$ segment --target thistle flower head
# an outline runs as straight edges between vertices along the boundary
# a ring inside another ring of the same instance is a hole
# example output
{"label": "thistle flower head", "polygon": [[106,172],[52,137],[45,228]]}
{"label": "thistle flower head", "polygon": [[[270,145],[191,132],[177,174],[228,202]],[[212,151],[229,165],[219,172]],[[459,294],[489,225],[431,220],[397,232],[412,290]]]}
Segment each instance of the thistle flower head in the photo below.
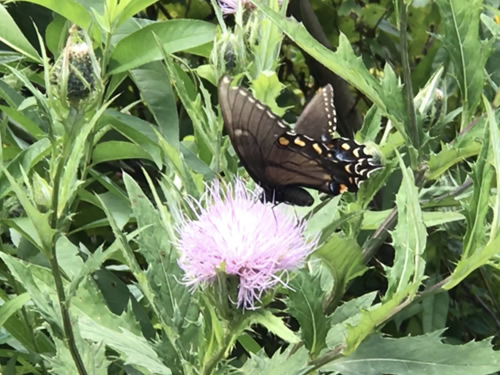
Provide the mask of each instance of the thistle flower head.
{"label": "thistle flower head", "polygon": [[218,0],[218,3],[224,15],[232,14],[236,13],[238,7],[238,3],[240,3],[240,6],[245,7],[252,8],[255,6],[248,0]]}
{"label": "thistle flower head", "polygon": [[193,287],[210,285],[214,283],[218,272],[235,276],[239,279],[237,302],[238,307],[246,309],[255,309],[255,304],[265,291],[279,283],[286,283],[279,278],[285,272],[299,267],[317,244],[315,240],[307,241],[303,234],[305,223],[300,221],[269,203],[261,203],[257,194],[248,190],[238,179],[233,188],[227,186],[223,193],[218,181],[212,184],[203,198],[197,203],[199,211],[195,220],[187,220],[178,228],[179,236],[177,243],[180,252],[179,265],[185,271],[184,282]]}
{"label": "thistle flower head", "polygon": [[[234,14],[237,12],[238,6],[240,6],[244,9],[254,9],[255,7],[253,3],[249,0],[218,0],[219,7],[221,8],[222,12],[226,15],[230,14]],[[281,4],[283,0],[279,0],[279,4]]]}

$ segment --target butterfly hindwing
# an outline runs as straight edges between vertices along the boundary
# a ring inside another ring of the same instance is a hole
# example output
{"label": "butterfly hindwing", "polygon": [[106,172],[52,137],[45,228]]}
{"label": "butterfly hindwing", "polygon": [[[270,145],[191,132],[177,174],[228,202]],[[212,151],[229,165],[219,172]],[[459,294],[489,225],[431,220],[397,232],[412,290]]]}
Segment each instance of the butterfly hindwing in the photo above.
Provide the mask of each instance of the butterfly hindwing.
{"label": "butterfly hindwing", "polygon": [[311,100],[305,107],[295,125],[294,129],[297,134],[305,134],[315,140],[320,141],[327,141],[333,138],[337,124],[337,115],[334,103],[334,91],[332,86],[329,84],[319,89]]}

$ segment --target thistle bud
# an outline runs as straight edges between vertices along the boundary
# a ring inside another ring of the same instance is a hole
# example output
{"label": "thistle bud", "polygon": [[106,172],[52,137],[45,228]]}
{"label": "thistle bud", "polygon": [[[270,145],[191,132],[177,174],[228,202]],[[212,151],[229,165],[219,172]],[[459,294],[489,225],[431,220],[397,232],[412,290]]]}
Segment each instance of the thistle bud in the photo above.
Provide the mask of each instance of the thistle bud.
{"label": "thistle bud", "polygon": [[60,97],[65,97],[70,103],[75,104],[82,100],[87,99],[94,89],[99,75],[97,66],[91,45],[80,37],[78,29],[74,26],[69,30],[70,34],[63,52],[55,65],[52,77]]}

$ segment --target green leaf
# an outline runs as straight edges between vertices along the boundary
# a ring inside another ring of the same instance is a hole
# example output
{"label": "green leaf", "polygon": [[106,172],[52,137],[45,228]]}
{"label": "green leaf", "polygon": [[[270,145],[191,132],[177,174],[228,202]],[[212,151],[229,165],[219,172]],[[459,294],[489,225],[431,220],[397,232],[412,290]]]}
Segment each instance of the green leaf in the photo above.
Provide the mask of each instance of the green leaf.
{"label": "green leaf", "polygon": [[347,335],[347,328],[350,326],[356,326],[361,318],[361,311],[367,310],[372,306],[373,302],[377,296],[377,292],[371,292],[344,303],[338,307],[330,317],[331,327],[326,338],[327,346],[330,350],[337,346],[342,345]]}
{"label": "green leaf", "polygon": [[416,292],[423,278],[425,269],[425,262],[422,256],[426,246],[427,231],[423,223],[422,213],[418,199],[419,193],[414,180],[413,174],[410,168],[406,168],[402,159],[399,157],[400,165],[403,177],[402,184],[396,196],[396,203],[398,211],[398,221],[395,229],[392,235],[395,252],[395,257],[393,266],[387,269],[387,275],[389,284],[386,297],[399,291],[406,289],[408,285],[414,285],[414,290],[412,293]]}
{"label": "green leaf", "polygon": [[78,319],[78,323],[83,338],[96,342],[100,342],[105,338],[106,345],[120,353],[124,361],[144,370],[150,374],[171,375],[170,369],[164,365],[150,343],[146,339],[131,332],[125,329],[118,330],[112,330],[85,317]]}
{"label": "green leaf", "polygon": [[17,25],[4,6],[0,3],[0,41],[16,51],[22,54],[28,58],[36,62],[41,63],[42,60],[37,51],[26,38],[21,30]]}
{"label": "green leaf", "polygon": [[127,20],[156,2],[156,0],[129,0],[127,1],[120,1],[117,6],[118,8],[117,10],[120,12],[119,19],[115,27],[121,26],[120,25]]}
{"label": "green leaf", "polygon": [[52,238],[56,235],[56,231],[49,226],[49,213],[43,213],[38,210],[30,200],[27,195],[25,190],[16,182],[14,178],[4,167],[0,167],[0,169],[10,182],[11,187],[30,220],[38,235],[40,242],[38,245],[39,249],[48,257],[48,253],[52,247]]}
{"label": "green leaf", "polygon": [[295,278],[289,283],[291,289],[288,293],[287,305],[289,313],[298,320],[301,328],[301,334],[305,345],[313,359],[315,358],[326,345],[325,339],[328,333],[330,325],[330,319],[324,315],[322,305],[324,293],[320,286],[320,278],[319,274],[313,275],[305,271],[297,274]]}
{"label": "green leaf", "polygon": [[489,55],[488,50],[488,43],[482,43],[479,37],[479,19],[482,9],[482,0],[473,0],[465,2],[461,0],[436,0],[444,27],[444,33],[439,37],[443,44],[454,67],[454,75],[458,81],[463,105],[463,114],[461,127],[462,131],[469,123],[478,105],[483,88],[485,63]]}
{"label": "green leaf", "polygon": [[176,239],[169,236],[169,232],[161,225],[162,219],[136,183],[128,175],[124,175],[124,180],[132,207],[133,213],[137,220],[137,224],[141,231],[137,239],[138,251],[145,259],[149,266],[145,275],[153,294],[155,307],[160,314],[159,319],[173,330],[182,342],[182,349],[193,350],[197,345],[199,329],[196,323],[199,314],[199,310],[191,293],[186,286],[182,283],[183,273],[177,262],[177,254],[172,244]]}
{"label": "green leaf", "polygon": [[21,127],[32,136],[36,139],[39,139],[45,136],[45,134],[33,120],[23,114],[22,112],[17,109],[12,108],[4,106],[0,106],[0,110],[7,115],[10,119],[12,121],[17,125]]}
{"label": "green leaf", "polygon": [[488,163],[488,156],[490,152],[490,134],[489,127],[486,127],[484,132],[482,148],[478,157],[472,169],[471,177],[473,181],[473,193],[468,204],[465,208],[465,213],[467,224],[467,230],[463,242],[463,251],[462,258],[466,258],[472,255],[476,251],[480,249],[485,245],[487,237],[486,234],[486,215],[488,214],[489,206],[490,189],[494,171]]}
{"label": "green leaf", "polygon": [[322,367],[323,371],[337,371],[345,375],[354,375],[358,374],[369,375],[390,374],[419,375],[423,374],[430,375],[473,375],[491,374],[500,370],[500,352],[494,350],[491,344],[486,340],[459,345],[443,344],[441,337],[442,330],[428,334],[414,337],[394,338],[383,337],[378,334],[370,337],[358,347],[354,353]]}
{"label": "green leaf", "polygon": [[285,374],[290,375],[306,374],[308,358],[308,353],[306,349],[301,347],[291,353],[291,349],[289,349],[282,353],[278,349],[270,359],[263,350],[249,358],[241,368],[238,374],[244,375],[251,374],[281,375]]}
{"label": "green leaf", "polygon": [[[448,292],[443,292],[441,293],[436,293],[425,296],[422,302],[422,324],[424,333],[426,333],[445,328],[446,326],[449,309],[449,305],[450,297]],[[432,274],[426,281],[426,286],[431,286],[440,281],[440,276],[437,274]]]}
{"label": "green leaf", "polygon": [[338,234],[334,234],[329,238],[327,242],[314,252],[314,255],[321,258],[330,271],[334,279],[335,295],[333,301],[337,301],[344,293],[347,283],[354,278],[363,274],[367,269],[363,262],[361,249],[356,240],[342,237]]}
{"label": "green leaf", "polygon": [[448,282],[443,287],[443,289],[448,290],[454,287],[474,271],[478,268],[484,265],[494,256],[500,253],[500,234],[497,234],[497,237],[490,242],[484,247],[476,250],[473,254],[467,257],[461,257]]}
{"label": "green leaf", "polygon": [[[432,211],[428,212],[423,212],[422,215],[423,223],[427,228],[441,225],[447,223],[458,221],[465,220],[465,216],[459,212],[449,211]],[[362,225],[362,229],[367,230],[376,230],[384,220],[385,220],[392,210],[385,210],[383,211],[368,211],[364,213],[363,221]]]}
{"label": "green leaf", "polygon": [[282,319],[278,317],[273,315],[270,311],[266,310],[257,310],[252,316],[251,321],[264,326],[268,330],[287,342],[291,344],[297,344],[301,341],[294,332],[289,328],[285,324]]}
{"label": "green leaf", "polygon": [[[204,21],[189,19],[175,19],[151,24],[139,30],[120,40],[113,51],[110,64],[110,74],[114,74],[128,70],[162,58],[162,54],[155,39],[154,35],[157,35],[164,49],[169,53],[173,53],[203,45],[213,40],[215,33],[215,25]],[[134,50],[134,54],[129,52]]]}
{"label": "green leaf", "polygon": [[166,72],[164,65],[159,62],[154,62],[142,66],[131,71],[131,76],[140,91],[141,96],[159,126],[160,133],[173,147],[178,148],[179,144],[179,123],[176,102],[169,78]]}
{"label": "green leaf", "polygon": [[495,238],[498,230],[500,227],[500,160],[500,139],[497,120],[496,119],[490,104],[487,98],[483,96],[483,102],[486,109],[488,120],[490,134],[491,150],[491,160],[496,173],[496,193],[494,196],[495,202],[493,206],[493,219],[491,224],[490,239]]}
{"label": "green leaf", "polygon": [[28,293],[23,293],[7,301],[0,307],[0,326],[4,327],[4,325],[10,317],[23,307],[25,303],[29,301],[30,297]]}
{"label": "green leaf", "polygon": [[92,165],[96,165],[103,162],[118,160],[137,159],[148,159],[154,162],[149,153],[145,152],[143,148],[136,144],[128,142],[118,141],[108,141],[106,142],[101,142],[94,147],[92,157]]}
{"label": "green leaf", "polygon": [[90,14],[85,7],[81,5],[78,1],[72,0],[58,1],[60,0],[25,0],[31,3],[37,4],[43,7],[47,8],[56,13],[59,14],[78,26],[82,27],[82,29],[88,29],[90,23],[92,18],[91,18]]}
{"label": "green leaf", "polygon": [[131,141],[135,143],[148,153],[150,159],[154,161],[158,168],[162,167],[163,163],[161,151],[158,145],[158,137],[152,124],[131,115],[108,109],[101,120],[101,123],[108,123],[112,125],[114,129],[121,133]]}
{"label": "green leaf", "polygon": [[[29,294],[33,302],[36,306],[38,310],[48,322],[52,323],[62,328],[62,323],[60,317],[60,312],[54,285],[53,278],[48,269],[46,269],[40,274],[36,272],[42,268],[34,266],[21,261],[5,253],[0,253],[0,256],[7,266],[10,272]],[[53,287],[48,289],[45,283],[48,283]],[[44,282],[41,282],[40,277],[42,274]]]}
{"label": "green leaf", "polygon": [[[45,138],[34,143],[21,152],[12,160],[10,162],[7,169],[14,179],[19,179],[22,175],[21,170],[28,174],[37,163],[50,153],[50,141]],[[2,174],[0,177],[0,198],[4,198],[13,189],[6,175]]]}
{"label": "green leaf", "polygon": [[272,112],[279,116],[283,116],[286,110],[287,109],[277,106],[276,99],[284,88],[284,86],[278,79],[277,75],[273,72],[262,72],[252,83],[253,92],[255,97],[256,98],[266,104],[270,108]]}
{"label": "green leaf", "polygon": [[404,103],[401,88],[391,86],[390,95],[384,94],[384,89],[370,73],[363,62],[361,58],[355,55],[347,38],[344,34],[340,34],[339,45],[335,53],[322,45],[312,36],[309,33],[302,24],[294,20],[284,17],[259,1],[252,0],[252,3],[270,19],[294,42],[309,55],[352,85],[358,89],[382,110],[385,115],[395,122],[400,123],[406,118],[406,113],[399,110],[396,112],[389,111],[388,108],[403,108],[399,103]]}

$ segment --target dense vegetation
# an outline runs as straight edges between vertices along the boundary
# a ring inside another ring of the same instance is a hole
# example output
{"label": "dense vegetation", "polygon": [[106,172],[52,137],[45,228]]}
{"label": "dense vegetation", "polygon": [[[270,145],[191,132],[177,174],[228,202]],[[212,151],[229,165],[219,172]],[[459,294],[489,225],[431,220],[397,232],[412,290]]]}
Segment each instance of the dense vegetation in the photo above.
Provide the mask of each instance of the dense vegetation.
{"label": "dense vegetation", "polygon": [[[0,4],[0,75],[1,148],[0,193],[1,210],[0,275],[1,374],[441,374],[490,374],[500,371],[500,352],[495,351],[500,325],[500,137],[500,13],[498,0],[336,0],[244,1],[164,0],[34,0]],[[260,203],[258,188],[236,155],[224,128],[217,95],[217,83],[224,74],[235,78],[276,114],[292,125],[317,89],[330,83],[334,88],[339,135],[367,145],[383,164],[357,191],[331,196],[310,190],[315,200],[312,208]],[[266,277],[255,281],[261,267],[272,267]],[[244,267],[230,268],[244,259]]]}

